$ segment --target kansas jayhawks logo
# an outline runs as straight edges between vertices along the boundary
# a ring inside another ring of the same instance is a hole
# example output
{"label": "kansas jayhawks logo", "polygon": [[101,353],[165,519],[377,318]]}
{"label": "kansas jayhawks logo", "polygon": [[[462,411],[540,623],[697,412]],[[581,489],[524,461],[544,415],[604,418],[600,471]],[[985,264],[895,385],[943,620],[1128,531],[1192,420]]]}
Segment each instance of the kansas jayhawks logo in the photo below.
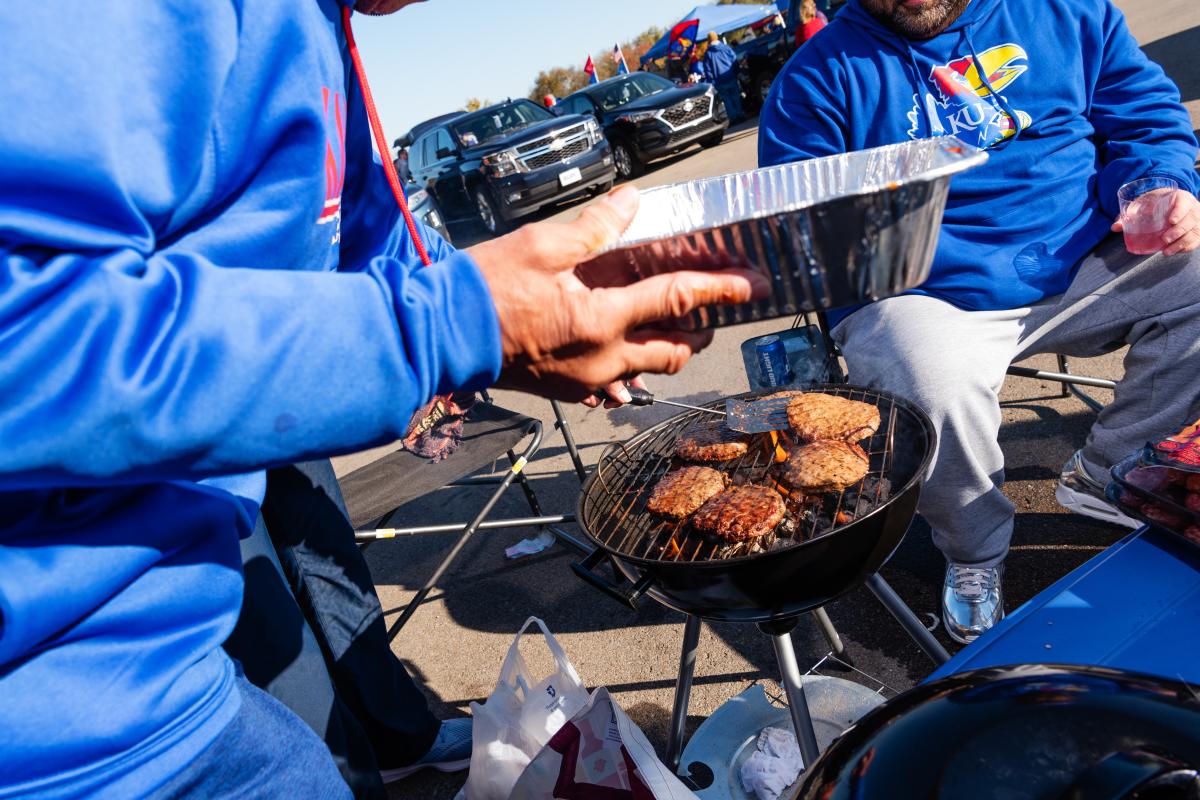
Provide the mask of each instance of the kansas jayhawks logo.
{"label": "kansas jayhawks logo", "polygon": [[322,210],[317,220],[317,224],[335,223],[333,244],[340,239],[341,200],[345,173],[345,139],[344,132],[345,120],[340,94],[323,87],[322,91],[326,136],[326,144],[324,161],[325,183],[325,196]]}
{"label": "kansas jayhawks logo", "polygon": [[914,106],[908,115],[911,127],[908,133],[911,138],[920,138],[926,130],[927,121],[934,135],[954,135],[980,147],[990,147],[1029,127],[1033,121],[1026,112],[1014,109],[1017,120],[1012,119],[992,92],[1000,94],[1007,103],[1008,97],[1002,93],[1029,69],[1027,53],[1019,45],[1008,43],[987,49],[974,58],[969,55],[933,67],[928,78],[932,90],[914,96]]}

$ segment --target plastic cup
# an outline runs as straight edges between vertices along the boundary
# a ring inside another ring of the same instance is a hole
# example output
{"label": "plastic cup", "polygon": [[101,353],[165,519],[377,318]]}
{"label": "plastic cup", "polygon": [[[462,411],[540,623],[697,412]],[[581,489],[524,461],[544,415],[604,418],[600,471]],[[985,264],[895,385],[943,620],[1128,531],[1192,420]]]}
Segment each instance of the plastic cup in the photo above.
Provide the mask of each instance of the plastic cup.
{"label": "plastic cup", "polygon": [[1163,248],[1162,235],[1168,227],[1168,215],[1174,199],[1174,192],[1180,188],[1179,183],[1171,178],[1159,177],[1141,178],[1125,184],[1118,191],[1120,215],[1126,249],[1133,254],[1147,255],[1159,252]]}

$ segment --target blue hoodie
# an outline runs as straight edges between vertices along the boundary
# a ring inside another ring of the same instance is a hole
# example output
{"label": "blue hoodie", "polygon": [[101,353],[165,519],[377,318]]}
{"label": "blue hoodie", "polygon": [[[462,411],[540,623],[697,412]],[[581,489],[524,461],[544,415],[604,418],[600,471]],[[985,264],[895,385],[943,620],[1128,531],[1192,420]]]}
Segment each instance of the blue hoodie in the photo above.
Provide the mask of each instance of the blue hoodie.
{"label": "blue hoodie", "polygon": [[1147,60],[1128,31],[1122,14],[1107,0],[973,0],[948,30],[928,41],[909,41],[875,21],[857,0],[851,0],[831,24],[796,53],[776,79],[760,119],[760,163],[771,165],[891,144],[941,134],[954,134],[973,144],[990,115],[956,104],[932,73],[936,66],[950,67],[998,113],[1009,130],[991,149],[988,163],[953,179],[931,276],[920,291],[969,310],[1018,308],[1065,291],[1081,259],[1097,246],[1118,214],[1117,191],[1124,182],[1150,175],[1170,176],[1193,193],[1200,187],[1195,170],[1196,142],[1176,88],[1158,66]]}
{"label": "blue hoodie", "polygon": [[0,797],[134,797],[148,795],[211,743],[238,710],[231,662],[220,649],[239,613],[242,589],[238,536],[249,534],[263,483],[259,474],[204,481],[397,439],[413,411],[437,391],[486,386],[497,378],[501,362],[498,321],[484,280],[473,260],[424,231],[438,264],[421,269],[372,150],[360,93],[350,74],[337,0],[240,0],[175,3],[92,0],[85,3],[5,3],[0,6],[0,50],[10,66],[0,97],[10,112],[0,131],[0,568]]}

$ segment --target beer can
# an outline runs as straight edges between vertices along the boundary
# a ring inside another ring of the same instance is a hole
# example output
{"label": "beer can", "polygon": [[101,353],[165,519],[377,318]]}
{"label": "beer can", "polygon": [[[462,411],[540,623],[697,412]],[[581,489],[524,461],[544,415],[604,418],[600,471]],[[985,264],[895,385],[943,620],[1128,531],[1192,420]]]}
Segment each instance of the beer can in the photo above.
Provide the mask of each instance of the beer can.
{"label": "beer can", "polygon": [[785,347],[779,335],[769,335],[756,339],[755,348],[759,374],[759,383],[764,386],[783,386],[789,384],[794,377],[789,364]]}

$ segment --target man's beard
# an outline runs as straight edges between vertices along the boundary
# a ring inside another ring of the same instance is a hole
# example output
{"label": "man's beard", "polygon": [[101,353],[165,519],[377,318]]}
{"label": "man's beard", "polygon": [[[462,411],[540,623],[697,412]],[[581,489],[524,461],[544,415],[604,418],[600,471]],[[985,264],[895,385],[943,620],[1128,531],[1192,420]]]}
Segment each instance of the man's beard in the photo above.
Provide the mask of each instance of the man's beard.
{"label": "man's beard", "polygon": [[942,32],[960,16],[970,0],[931,0],[922,9],[912,10],[906,9],[900,0],[862,0],[866,10],[888,27],[906,37],[913,39],[928,39]]}

